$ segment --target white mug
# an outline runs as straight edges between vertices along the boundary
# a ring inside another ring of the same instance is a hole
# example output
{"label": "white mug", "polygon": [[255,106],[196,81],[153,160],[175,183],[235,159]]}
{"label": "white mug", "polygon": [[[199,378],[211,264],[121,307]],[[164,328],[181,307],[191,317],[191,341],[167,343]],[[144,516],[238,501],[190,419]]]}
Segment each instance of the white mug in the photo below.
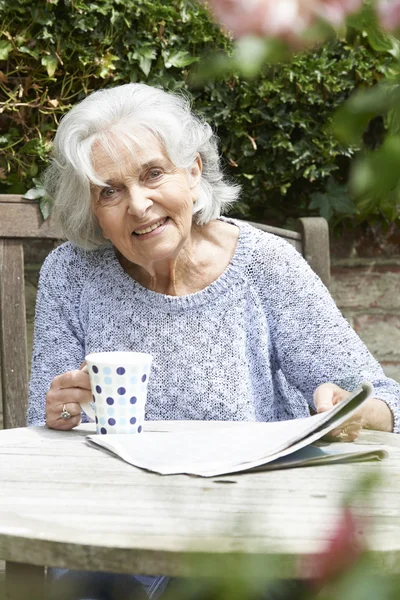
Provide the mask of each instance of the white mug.
{"label": "white mug", "polygon": [[143,429],[148,384],[152,361],[152,355],[146,353],[114,351],[116,352],[107,352],[91,353],[85,357],[86,366],[82,369],[89,373],[92,391],[93,403],[81,403],[82,410],[96,423],[97,434],[110,434],[115,433],[134,434],[141,433]]}

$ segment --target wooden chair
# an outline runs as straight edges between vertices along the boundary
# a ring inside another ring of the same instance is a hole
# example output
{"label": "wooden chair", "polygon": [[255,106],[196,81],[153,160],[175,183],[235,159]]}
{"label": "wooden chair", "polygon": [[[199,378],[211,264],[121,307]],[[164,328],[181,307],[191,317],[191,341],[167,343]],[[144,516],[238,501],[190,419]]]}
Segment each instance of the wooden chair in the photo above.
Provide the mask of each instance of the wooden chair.
{"label": "wooden chair", "polygon": [[[58,242],[58,235],[50,219],[43,221],[37,204],[16,195],[0,195],[0,338],[0,351],[3,411],[3,428],[22,427],[26,425],[26,416],[28,392],[28,366],[24,282],[24,241],[36,239],[49,239]],[[256,223],[251,223],[261,229],[281,236],[298,249],[328,287],[330,275],[329,238],[327,222],[321,218],[303,218],[298,221],[299,231],[295,232]]]}

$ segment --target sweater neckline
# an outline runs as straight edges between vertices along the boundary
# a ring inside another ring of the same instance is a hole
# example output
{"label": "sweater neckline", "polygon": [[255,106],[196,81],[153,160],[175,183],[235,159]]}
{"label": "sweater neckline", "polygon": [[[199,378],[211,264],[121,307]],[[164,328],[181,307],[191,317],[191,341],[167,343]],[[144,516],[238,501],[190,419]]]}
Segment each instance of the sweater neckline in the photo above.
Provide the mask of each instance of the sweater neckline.
{"label": "sweater neckline", "polygon": [[136,300],[160,309],[176,310],[194,308],[217,301],[235,284],[240,280],[243,275],[245,268],[251,258],[251,251],[254,246],[253,228],[246,223],[224,217],[219,219],[239,227],[239,234],[235,250],[229,263],[219,277],[204,288],[194,293],[181,296],[176,296],[164,294],[150,290],[140,284],[125,272],[118,259],[113,248],[110,248],[111,255],[110,260],[111,273],[118,282],[129,288],[129,293],[135,295]]}

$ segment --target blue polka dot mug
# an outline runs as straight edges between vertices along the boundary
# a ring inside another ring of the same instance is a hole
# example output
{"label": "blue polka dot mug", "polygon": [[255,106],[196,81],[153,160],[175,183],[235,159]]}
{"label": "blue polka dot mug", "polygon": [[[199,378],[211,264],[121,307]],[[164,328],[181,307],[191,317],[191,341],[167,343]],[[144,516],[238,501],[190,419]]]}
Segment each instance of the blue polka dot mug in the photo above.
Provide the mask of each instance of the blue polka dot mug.
{"label": "blue polka dot mug", "polygon": [[85,357],[86,363],[85,369],[89,374],[91,385],[93,403],[81,404],[83,410],[96,424],[97,434],[137,434],[142,432],[143,428],[148,383],[153,357],[146,353],[115,351],[117,352],[103,352],[90,354]]}

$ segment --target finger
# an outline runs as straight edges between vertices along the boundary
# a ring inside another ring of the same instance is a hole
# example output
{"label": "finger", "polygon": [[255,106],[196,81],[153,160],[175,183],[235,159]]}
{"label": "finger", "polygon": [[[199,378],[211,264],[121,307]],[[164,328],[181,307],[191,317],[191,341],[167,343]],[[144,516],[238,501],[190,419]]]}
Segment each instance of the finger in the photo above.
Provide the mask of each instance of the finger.
{"label": "finger", "polygon": [[345,427],[343,423],[343,425],[329,432],[328,436],[330,441],[339,441],[343,442],[354,441],[358,436],[361,429],[361,425],[360,422],[354,422],[352,423],[348,423]]}
{"label": "finger", "polygon": [[64,404],[68,404],[70,405],[75,404],[78,408],[72,412],[78,413],[80,403],[89,403],[92,399],[92,395],[90,390],[83,390],[79,388],[71,388],[73,389],[55,390],[49,390],[46,396],[46,411],[53,413],[60,413]]}
{"label": "finger", "polygon": [[[68,403],[63,405],[62,404],[61,409],[58,413],[58,418],[64,418],[60,416],[63,412],[67,412],[73,417],[80,415],[82,411],[81,407],[79,403]],[[57,414],[56,408],[53,413]]]}
{"label": "finger", "polygon": [[330,442],[334,442],[347,443],[352,442],[357,438],[359,434],[359,430],[343,430],[338,433],[331,432],[326,436],[326,440]]}
{"label": "finger", "polygon": [[314,395],[314,404],[318,413],[325,412],[333,407],[333,399],[335,390],[334,389],[333,384],[327,383],[321,385],[315,390]]}
{"label": "finger", "polygon": [[341,432],[346,431],[352,431],[354,430],[359,431],[362,427],[362,415],[357,412],[339,426],[331,431],[336,435]]}
{"label": "finger", "polygon": [[46,413],[46,423],[51,424],[65,422],[69,421],[71,419],[81,418],[81,410],[79,405],[74,405],[80,408],[76,409],[72,409],[70,404],[68,409],[66,404],[65,407],[65,412],[68,412],[69,415],[72,415],[68,419],[61,416],[63,412],[64,405],[60,407],[62,408],[49,410]]}
{"label": "finger", "polygon": [[90,390],[90,380],[89,375],[85,372],[81,370],[73,370],[57,376],[54,379],[51,385],[51,389],[58,389],[79,388],[83,389]]}
{"label": "finger", "polygon": [[48,419],[46,422],[47,426],[52,429],[63,430],[65,431],[70,430],[80,424],[81,420],[81,414],[74,416],[69,419],[63,419],[59,418],[55,419]]}
{"label": "finger", "polygon": [[338,387],[334,392],[333,399],[333,404],[335,405],[342,401],[349,396],[349,392]]}
{"label": "finger", "polygon": [[327,382],[318,386],[314,392],[314,403],[317,409],[317,412],[323,412],[331,408],[343,400],[350,395],[348,391],[341,388],[337,385],[331,382]]}

